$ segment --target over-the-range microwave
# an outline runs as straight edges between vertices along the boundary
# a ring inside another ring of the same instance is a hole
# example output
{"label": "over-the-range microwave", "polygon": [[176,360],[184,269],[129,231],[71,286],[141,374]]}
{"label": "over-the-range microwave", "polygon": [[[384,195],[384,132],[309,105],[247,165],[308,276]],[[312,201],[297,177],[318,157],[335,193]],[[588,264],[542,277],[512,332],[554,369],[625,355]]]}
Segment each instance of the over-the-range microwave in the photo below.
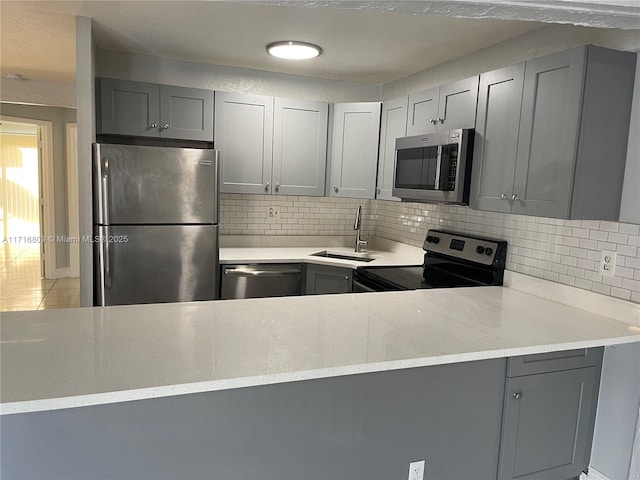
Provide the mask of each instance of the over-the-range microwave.
{"label": "over-the-range microwave", "polygon": [[458,129],[443,132],[400,138],[396,139],[396,153],[392,194],[404,200],[443,203],[468,204],[470,179],[470,170],[472,161],[474,129]]}

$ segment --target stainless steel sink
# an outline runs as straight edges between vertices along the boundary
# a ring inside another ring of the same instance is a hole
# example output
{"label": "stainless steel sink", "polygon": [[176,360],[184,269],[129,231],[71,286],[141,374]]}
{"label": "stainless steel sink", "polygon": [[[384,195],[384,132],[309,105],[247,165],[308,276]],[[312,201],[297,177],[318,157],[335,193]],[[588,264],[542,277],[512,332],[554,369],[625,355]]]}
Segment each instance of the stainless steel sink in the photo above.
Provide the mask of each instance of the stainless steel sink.
{"label": "stainless steel sink", "polygon": [[374,260],[375,258],[368,253],[351,253],[341,252],[322,251],[310,255],[315,256],[329,258],[357,261],[364,262],[369,262]]}

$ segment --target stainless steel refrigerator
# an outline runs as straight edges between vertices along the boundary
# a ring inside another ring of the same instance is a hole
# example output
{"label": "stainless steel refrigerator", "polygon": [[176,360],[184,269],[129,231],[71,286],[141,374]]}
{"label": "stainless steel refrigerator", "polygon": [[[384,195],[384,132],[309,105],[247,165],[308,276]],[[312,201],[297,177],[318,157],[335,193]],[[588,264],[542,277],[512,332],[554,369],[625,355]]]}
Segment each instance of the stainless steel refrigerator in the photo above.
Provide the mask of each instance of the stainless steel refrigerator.
{"label": "stainless steel refrigerator", "polygon": [[218,203],[219,181],[219,151],[207,149],[94,144],[94,249],[95,305],[115,305],[206,300],[216,299],[219,295]]}

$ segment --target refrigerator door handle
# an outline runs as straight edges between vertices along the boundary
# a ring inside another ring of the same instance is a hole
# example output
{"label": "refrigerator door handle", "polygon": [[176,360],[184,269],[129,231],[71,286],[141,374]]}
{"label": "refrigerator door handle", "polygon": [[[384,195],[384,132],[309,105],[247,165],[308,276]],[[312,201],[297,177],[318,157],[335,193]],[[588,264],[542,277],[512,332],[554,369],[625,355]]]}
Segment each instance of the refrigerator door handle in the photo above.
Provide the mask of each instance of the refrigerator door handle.
{"label": "refrigerator door handle", "polygon": [[110,246],[109,237],[109,227],[104,227],[104,234],[105,232],[104,238],[100,239],[103,244],[104,260],[104,276],[105,280],[104,283],[105,289],[111,289],[113,279],[112,275],[113,267],[113,257]]}
{"label": "refrigerator door handle", "polygon": [[101,205],[100,204],[101,211],[102,223],[108,225],[109,223],[109,209],[110,187],[109,166],[109,162],[108,158],[104,157],[101,160],[101,182],[102,186]]}

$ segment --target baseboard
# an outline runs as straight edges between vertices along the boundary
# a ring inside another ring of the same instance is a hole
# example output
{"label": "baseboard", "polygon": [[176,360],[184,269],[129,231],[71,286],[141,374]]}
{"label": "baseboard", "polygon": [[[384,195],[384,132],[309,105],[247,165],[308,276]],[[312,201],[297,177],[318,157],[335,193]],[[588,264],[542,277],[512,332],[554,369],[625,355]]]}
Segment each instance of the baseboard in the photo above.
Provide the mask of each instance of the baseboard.
{"label": "baseboard", "polygon": [[580,475],[580,480],[610,480],[609,478],[594,468],[593,467],[589,467],[588,471],[590,472],[588,474],[584,474],[584,473]]}

